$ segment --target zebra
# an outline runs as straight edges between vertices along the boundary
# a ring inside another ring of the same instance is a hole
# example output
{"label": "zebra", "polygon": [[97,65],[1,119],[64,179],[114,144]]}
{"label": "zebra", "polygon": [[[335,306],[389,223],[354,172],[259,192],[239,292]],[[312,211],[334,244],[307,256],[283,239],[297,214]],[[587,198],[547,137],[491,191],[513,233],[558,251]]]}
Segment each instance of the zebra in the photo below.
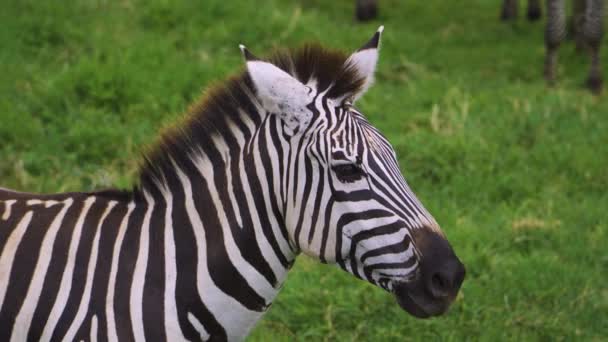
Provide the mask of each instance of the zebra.
{"label": "zebra", "polygon": [[[518,6],[519,0],[503,0],[501,11],[500,18],[505,21],[516,19],[518,15]],[[535,21],[541,18],[542,14],[540,0],[528,0],[527,13],[527,18],[531,21]]]}
{"label": "zebra", "polygon": [[413,193],[403,177],[392,146],[353,104],[372,84],[383,27],[379,28],[370,41],[349,56],[313,43],[293,50],[279,50],[266,60],[255,57],[245,46],[239,46],[245,59],[245,70],[207,91],[179,125],[162,132],[156,145],[144,155],[138,183],[130,190],[110,190],[43,195],[0,189],[0,341],[50,340],[157,341],[242,340],[271,305],[297,255],[302,253],[338,267],[393,294],[401,307],[415,317],[424,318],[443,314],[455,299],[466,272],[438,224]]}
{"label": "zebra", "polygon": [[[593,93],[598,94],[601,92],[603,85],[600,57],[600,48],[603,36],[603,25],[604,7],[603,0],[574,0],[574,5],[575,11],[573,21],[573,30],[576,36],[579,48],[583,46],[588,49],[591,57],[591,61],[588,76],[586,81],[586,85]],[[544,76],[549,85],[553,85],[556,79],[557,51],[566,34],[565,4],[563,0],[547,0],[547,20],[545,32],[545,41],[546,53],[544,67]]]}
{"label": "zebra", "polygon": [[[600,58],[600,48],[603,36],[603,25],[604,7],[603,0],[572,0],[573,14],[569,21],[570,32],[576,41],[577,50],[588,49],[591,57],[590,68],[586,82],[586,86],[594,93],[599,94],[603,87],[603,81]],[[547,84],[554,85],[556,80],[557,50],[567,34],[566,28],[567,27],[565,0],[546,0],[547,19],[545,29],[545,47],[546,51],[544,65],[544,76]],[[511,20],[517,18],[517,10],[518,0],[503,0],[501,15],[501,20]],[[540,0],[528,0],[528,20],[538,20],[541,15]]]}
{"label": "zebra", "polygon": [[378,9],[377,0],[356,0],[355,8],[355,18],[359,21],[366,21],[371,20],[377,17]]}

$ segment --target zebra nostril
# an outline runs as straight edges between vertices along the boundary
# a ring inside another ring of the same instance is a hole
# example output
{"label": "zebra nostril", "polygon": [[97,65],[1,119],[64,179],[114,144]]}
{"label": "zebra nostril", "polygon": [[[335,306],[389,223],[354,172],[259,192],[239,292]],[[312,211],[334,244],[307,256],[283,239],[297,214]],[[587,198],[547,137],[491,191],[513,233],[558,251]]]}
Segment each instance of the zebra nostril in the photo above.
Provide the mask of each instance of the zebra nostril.
{"label": "zebra nostril", "polygon": [[445,272],[440,271],[432,275],[430,282],[430,291],[434,298],[438,298],[447,297],[452,289],[450,277],[445,274]]}
{"label": "zebra nostril", "polygon": [[441,289],[445,288],[445,282],[443,279],[439,274],[435,274],[432,278],[432,286],[437,289]]}
{"label": "zebra nostril", "polygon": [[452,261],[454,262],[449,262],[439,269],[432,273],[428,279],[427,284],[428,290],[433,297],[438,299],[455,296],[460,288],[465,276],[465,270],[464,265],[458,261]]}
{"label": "zebra nostril", "polygon": [[438,298],[452,297],[456,295],[465,277],[465,269],[463,264],[457,260],[449,262],[431,274],[427,282],[428,290],[433,297]]}

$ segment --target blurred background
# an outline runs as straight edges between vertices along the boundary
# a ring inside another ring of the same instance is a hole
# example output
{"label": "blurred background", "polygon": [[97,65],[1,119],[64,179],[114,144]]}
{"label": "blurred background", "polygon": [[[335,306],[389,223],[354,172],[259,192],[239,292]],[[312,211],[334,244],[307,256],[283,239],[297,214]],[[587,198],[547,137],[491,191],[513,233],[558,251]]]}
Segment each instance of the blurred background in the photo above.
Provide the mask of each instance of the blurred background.
{"label": "blurred background", "polygon": [[381,0],[377,19],[361,24],[354,21],[354,0],[162,1],[3,1],[0,13],[0,186],[35,192],[58,192],[113,187],[129,188],[133,184],[142,147],[152,144],[160,127],[177,120],[206,87],[244,68],[238,46],[240,42],[262,57],[278,46],[295,47],[307,41],[318,41],[327,46],[352,51],[361,46],[382,23],[385,27],[376,84],[357,105],[396,148],[406,179],[442,227],[468,271],[460,296],[446,316],[429,320],[418,320],[401,311],[392,296],[331,266],[300,257],[272,308],[253,332],[250,341],[325,340],[405,341],[410,340],[573,340],[598,341],[608,339],[608,103],[606,95],[594,96],[583,88],[589,57],[576,52],[573,43],[566,42],[559,51],[558,84],[548,89],[542,77],[544,20],[532,23],[525,20],[524,3],[520,4],[520,19],[507,23],[500,21],[501,1]]}

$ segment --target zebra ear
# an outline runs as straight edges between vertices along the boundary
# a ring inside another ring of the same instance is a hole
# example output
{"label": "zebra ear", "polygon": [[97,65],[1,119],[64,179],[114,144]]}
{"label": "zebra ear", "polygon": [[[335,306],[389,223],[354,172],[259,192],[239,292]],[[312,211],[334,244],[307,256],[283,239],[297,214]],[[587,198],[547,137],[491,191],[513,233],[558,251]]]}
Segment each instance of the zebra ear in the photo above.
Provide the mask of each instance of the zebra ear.
{"label": "zebra ear", "polygon": [[280,115],[286,125],[294,134],[310,122],[312,114],[306,107],[310,100],[309,97],[310,89],[295,78],[271,63],[265,62],[257,58],[253,55],[242,45],[239,46],[246,61],[246,65],[248,73],[252,80],[258,97],[264,109],[269,112]]}
{"label": "zebra ear", "polygon": [[360,98],[372,84],[374,79],[374,75],[378,59],[379,51],[379,47],[382,31],[383,33],[384,26],[380,26],[374,35],[365,45],[355,52],[347,59],[345,67],[350,68],[354,68],[359,75],[359,76],[364,78],[364,83],[363,85],[356,94],[352,94],[353,100]]}

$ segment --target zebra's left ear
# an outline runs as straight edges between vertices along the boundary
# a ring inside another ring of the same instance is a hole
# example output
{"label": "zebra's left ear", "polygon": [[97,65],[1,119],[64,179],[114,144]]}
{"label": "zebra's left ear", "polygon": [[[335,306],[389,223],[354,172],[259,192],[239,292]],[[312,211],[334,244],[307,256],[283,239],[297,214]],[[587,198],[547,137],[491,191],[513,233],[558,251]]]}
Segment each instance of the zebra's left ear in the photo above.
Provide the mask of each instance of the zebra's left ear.
{"label": "zebra's left ear", "polygon": [[354,94],[351,95],[353,101],[361,97],[373,83],[375,71],[379,54],[379,45],[384,26],[380,26],[372,38],[362,47],[351,55],[347,60],[345,64],[345,68],[353,68],[364,80],[363,86]]}
{"label": "zebra's left ear", "polygon": [[306,105],[310,102],[310,89],[295,78],[271,63],[260,60],[253,55],[241,44],[240,48],[246,61],[247,71],[255,87],[256,94],[263,108],[268,112],[279,115],[283,121],[289,134],[295,134],[309,124],[312,117],[312,114]]}

